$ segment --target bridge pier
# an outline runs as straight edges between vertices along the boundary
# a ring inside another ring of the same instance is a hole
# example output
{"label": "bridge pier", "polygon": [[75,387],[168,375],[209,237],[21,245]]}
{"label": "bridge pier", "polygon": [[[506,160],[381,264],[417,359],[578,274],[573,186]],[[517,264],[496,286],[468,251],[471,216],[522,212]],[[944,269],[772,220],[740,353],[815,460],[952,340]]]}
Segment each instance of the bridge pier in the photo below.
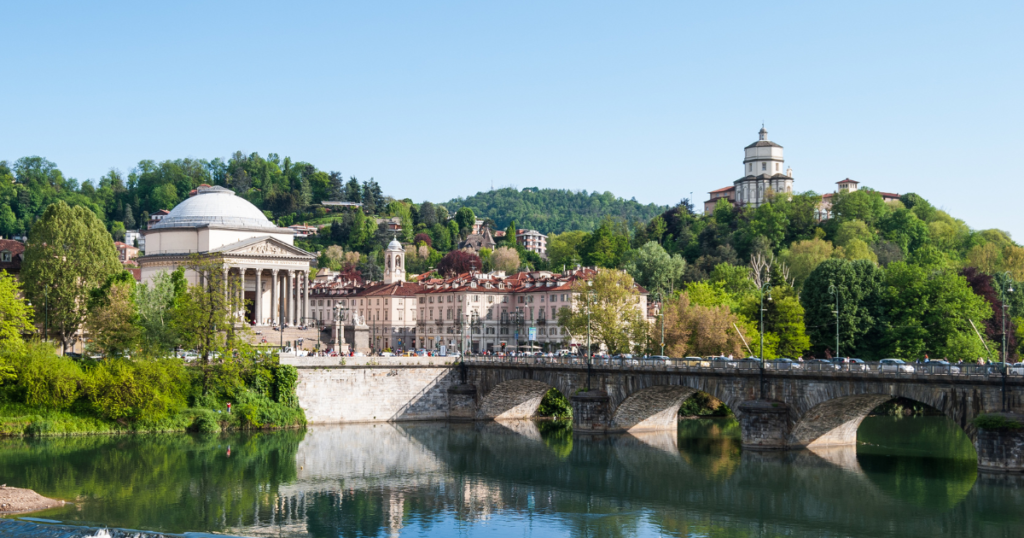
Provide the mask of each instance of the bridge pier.
{"label": "bridge pier", "polygon": [[[1019,473],[1024,472],[1024,429],[1010,429],[1006,428],[994,429],[988,429],[978,428],[974,443],[978,459],[978,470],[983,472],[1006,473]],[[1024,425],[1024,416],[1006,413],[997,415]]]}
{"label": "bridge pier", "polygon": [[739,418],[742,438],[742,448],[750,450],[783,450],[789,448],[788,442],[789,430],[788,406],[782,402],[767,400],[754,400],[743,402],[738,408],[740,412]]}
{"label": "bridge pier", "polygon": [[592,390],[570,396],[570,402],[573,412],[574,431],[585,433],[602,433],[610,430],[612,423],[612,412],[610,402],[610,398],[606,392],[601,390]]}
{"label": "bridge pier", "polygon": [[477,411],[477,390],[475,386],[470,384],[454,384],[447,389],[448,419],[454,421],[471,421],[476,419]]}

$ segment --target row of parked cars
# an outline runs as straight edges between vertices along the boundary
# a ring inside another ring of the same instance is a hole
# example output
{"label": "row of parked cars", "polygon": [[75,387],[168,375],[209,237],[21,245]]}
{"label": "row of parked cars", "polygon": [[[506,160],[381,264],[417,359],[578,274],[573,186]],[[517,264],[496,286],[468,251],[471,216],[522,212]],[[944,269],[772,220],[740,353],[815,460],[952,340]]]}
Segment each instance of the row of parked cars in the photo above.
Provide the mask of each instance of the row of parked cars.
{"label": "row of parked cars", "polygon": [[[921,363],[908,363],[901,359],[895,358],[882,359],[875,363],[869,363],[857,358],[841,357],[830,359],[811,359],[803,362],[788,358],[782,358],[766,361],[766,367],[776,370],[790,370],[803,369],[819,371],[876,371],[884,373],[913,373],[946,374],[961,374],[961,365],[953,364],[945,360],[927,360]],[[692,361],[692,364],[707,367],[760,367],[760,358],[752,357],[733,359],[722,356],[710,356],[708,357],[685,357],[683,361]],[[1005,364],[1009,375],[1024,375],[1024,363]],[[1001,373],[1004,365],[998,362],[983,365],[983,371],[987,373]]]}

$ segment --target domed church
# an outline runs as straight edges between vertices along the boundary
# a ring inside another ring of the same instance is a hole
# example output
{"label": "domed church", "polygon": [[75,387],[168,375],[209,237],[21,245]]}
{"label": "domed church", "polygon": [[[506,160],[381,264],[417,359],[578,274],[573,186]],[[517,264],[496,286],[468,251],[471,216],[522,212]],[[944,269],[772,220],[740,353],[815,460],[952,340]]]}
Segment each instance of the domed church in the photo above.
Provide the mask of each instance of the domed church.
{"label": "domed church", "polygon": [[[219,186],[200,186],[194,195],[177,205],[162,219],[144,232],[146,239],[146,255],[138,259],[143,283],[151,284],[159,272],[172,272],[187,261],[189,256],[196,253],[222,256],[225,262],[225,276],[241,280],[246,307],[246,318],[258,325],[268,325],[280,318],[283,305],[286,325],[300,325],[309,315],[309,267],[316,256],[293,245],[295,231],[276,226],[256,207],[230,190]],[[186,269],[186,279],[196,284],[197,275]]]}

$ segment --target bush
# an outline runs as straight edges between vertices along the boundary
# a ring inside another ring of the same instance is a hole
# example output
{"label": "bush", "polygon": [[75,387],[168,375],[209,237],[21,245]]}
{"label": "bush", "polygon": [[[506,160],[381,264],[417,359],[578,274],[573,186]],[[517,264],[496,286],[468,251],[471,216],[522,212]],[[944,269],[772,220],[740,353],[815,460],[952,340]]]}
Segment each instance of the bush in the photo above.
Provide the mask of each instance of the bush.
{"label": "bush", "polygon": [[984,414],[975,418],[972,422],[977,428],[986,430],[995,431],[1018,430],[1024,428],[1024,424],[1011,418],[997,414]]}
{"label": "bush", "polygon": [[220,433],[222,430],[221,425],[215,413],[209,411],[197,413],[192,424],[189,428],[189,431],[200,433]]}
{"label": "bush", "polygon": [[180,388],[185,378],[180,362],[174,359],[146,360],[136,360],[115,359],[105,361],[92,370],[89,385],[89,398],[97,414],[106,419],[136,421],[143,418],[156,422],[184,407],[184,397]]}
{"label": "bush", "polygon": [[285,427],[301,425],[305,424],[304,414],[301,409],[277,403],[267,397],[252,393],[245,393],[239,400],[235,412],[238,416],[239,426],[243,429],[258,429],[266,427]]}
{"label": "bush", "polygon": [[24,428],[24,434],[27,436],[35,436],[44,435],[50,433],[54,430],[54,426],[52,422],[40,418],[36,418]]}
{"label": "bush", "polygon": [[545,394],[538,409],[537,413],[541,416],[551,417],[565,419],[571,419],[573,415],[571,405],[565,396],[555,388],[551,388]]}
{"label": "bush", "polygon": [[26,345],[24,352],[5,357],[16,372],[17,382],[7,390],[14,401],[19,401],[31,406],[62,410],[67,409],[81,396],[86,377],[78,364],[69,358],[56,355],[54,348],[48,344],[35,343]]}

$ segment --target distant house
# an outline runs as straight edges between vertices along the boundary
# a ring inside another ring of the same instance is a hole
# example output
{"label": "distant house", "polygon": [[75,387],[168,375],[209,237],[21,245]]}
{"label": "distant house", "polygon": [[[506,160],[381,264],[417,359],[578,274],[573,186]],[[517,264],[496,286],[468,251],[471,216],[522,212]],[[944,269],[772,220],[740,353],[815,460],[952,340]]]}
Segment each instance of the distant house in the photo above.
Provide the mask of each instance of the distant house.
{"label": "distant house", "polygon": [[294,230],[296,233],[295,237],[301,238],[318,235],[319,228],[316,226],[311,226],[303,224],[301,225],[298,224],[287,227],[290,229]]}
{"label": "distant house", "polygon": [[140,249],[122,242],[115,242],[114,244],[118,252],[119,259],[123,265],[135,265],[135,260],[138,256]]}
{"label": "distant house", "polygon": [[534,252],[546,258],[546,246],[547,236],[535,230],[519,229],[516,232],[516,242],[527,250]]}
{"label": "distant house", "polygon": [[387,232],[392,233],[399,233],[403,230],[401,221],[401,217],[393,217],[389,218],[380,218],[374,219],[378,225],[384,224]]}
{"label": "distant house", "polygon": [[24,258],[25,245],[21,242],[9,239],[0,239],[0,270],[5,271],[10,274],[16,274],[20,273]]}
{"label": "distant house", "polygon": [[493,250],[495,247],[496,243],[490,231],[487,227],[482,227],[479,233],[470,234],[466,239],[459,244],[460,249],[468,248],[473,250],[478,253],[481,249],[485,248]]}
{"label": "distant house", "polygon": [[134,246],[138,248],[143,251],[145,250],[145,238],[139,230],[125,230],[125,243],[129,245]]}
{"label": "distant house", "polygon": [[148,223],[150,227],[159,222],[171,212],[165,209],[160,209],[162,210],[157,211],[150,215],[150,219]]}

